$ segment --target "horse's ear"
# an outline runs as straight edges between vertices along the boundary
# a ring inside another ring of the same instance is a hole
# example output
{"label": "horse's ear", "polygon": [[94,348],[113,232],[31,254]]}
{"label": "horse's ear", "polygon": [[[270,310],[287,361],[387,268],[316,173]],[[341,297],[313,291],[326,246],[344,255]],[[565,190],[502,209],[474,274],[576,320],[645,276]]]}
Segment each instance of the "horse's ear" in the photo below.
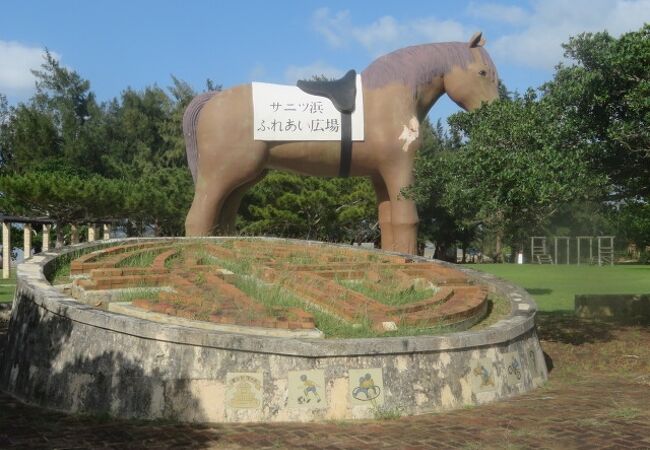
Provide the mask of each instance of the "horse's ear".
{"label": "horse's ear", "polygon": [[480,47],[484,46],[486,42],[484,38],[482,36],[482,32],[478,31],[480,32],[473,33],[475,34],[470,38],[469,43],[469,47],[471,48]]}

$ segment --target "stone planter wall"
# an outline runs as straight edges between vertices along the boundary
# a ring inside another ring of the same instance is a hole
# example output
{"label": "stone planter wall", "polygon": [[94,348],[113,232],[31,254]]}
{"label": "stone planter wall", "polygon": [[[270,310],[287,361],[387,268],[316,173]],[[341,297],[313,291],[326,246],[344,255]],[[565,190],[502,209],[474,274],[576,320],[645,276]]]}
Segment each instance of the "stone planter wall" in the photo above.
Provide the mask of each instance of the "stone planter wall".
{"label": "stone planter wall", "polygon": [[535,304],[525,291],[488,275],[458,268],[510,300],[512,307],[510,316],[483,330],[431,336],[354,339],[287,338],[219,332],[171,324],[162,324],[93,308],[64,295],[48,283],[44,275],[60,256],[94,245],[86,244],[36,256],[18,267],[18,282],[4,359],[0,364],[0,387],[20,399],[49,408],[77,413],[108,414],[117,417],[153,419],[160,418],[199,422],[301,421],[368,418],[389,414],[419,414],[476,405],[527,392],[546,382],[547,370],[534,326]]}

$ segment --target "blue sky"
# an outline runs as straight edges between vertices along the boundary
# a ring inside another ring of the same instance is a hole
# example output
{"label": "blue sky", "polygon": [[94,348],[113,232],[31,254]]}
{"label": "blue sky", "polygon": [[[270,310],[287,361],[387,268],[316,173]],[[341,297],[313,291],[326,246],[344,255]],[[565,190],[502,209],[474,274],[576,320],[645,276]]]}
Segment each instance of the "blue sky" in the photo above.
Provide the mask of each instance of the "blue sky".
{"label": "blue sky", "polygon": [[[207,78],[226,87],[250,81],[289,83],[312,74],[340,75],[350,68],[361,70],[379,55],[404,46],[426,42],[465,41],[477,30],[483,31],[487,41],[486,47],[496,63],[500,76],[509,88],[523,91],[529,86],[536,87],[552,77],[554,67],[562,58],[561,42],[580,32],[606,30],[615,35],[637,29],[650,20],[650,0],[634,0],[420,1],[309,1],[225,1],[115,0],[108,2],[61,0],[57,1],[3,0],[0,16],[0,93],[6,94],[12,104],[27,99],[33,92],[34,82],[29,70],[39,66],[45,46],[66,65],[88,79],[100,100],[110,100],[128,86],[138,89],[154,84],[169,86],[171,73],[188,82],[198,90],[203,89]],[[443,118],[459,109],[446,98],[435,104],[431,119]]]}

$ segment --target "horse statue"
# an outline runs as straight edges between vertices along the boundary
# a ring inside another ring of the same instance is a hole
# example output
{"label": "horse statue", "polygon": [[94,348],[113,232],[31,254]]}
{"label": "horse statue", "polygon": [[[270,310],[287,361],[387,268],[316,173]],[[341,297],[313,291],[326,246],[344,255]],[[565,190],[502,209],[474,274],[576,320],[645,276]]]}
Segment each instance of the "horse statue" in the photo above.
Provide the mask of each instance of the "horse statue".
{"label": "horse statue", "polygon": [[[364,140],[344,145],[342,141],[274,141],[254,140],[252,84],[241,85],[222,91],[204,93],[194,98],[184,114],[183,123],[188,161],[195,183],[195,195],[185,223],[187,236],[201,236],[233,232],[235,219],[241,200],[248,189],[263,178],[268,169],[280,169],[306,175],[340,176],[342,165],[347,165],[344,175],[369,177],[376,192],[382,249],[415,255],[418,217],[414,201],[400,195],[401,190],[414,182],[413,174],[415,155],[420,144],[419,133],[420,124],[439,97],[445,93],[464,110],[472,110],[498,98],[498,80],[495,66],[483,46],[485,42],[480,31],[467,42],[432,43],[400,49],[376,59],[361,74],[365,131]],[[304,83],[316,94],[329,89],[324,83]],[[336,84],[348,83],[343,79],[331,83]]]}

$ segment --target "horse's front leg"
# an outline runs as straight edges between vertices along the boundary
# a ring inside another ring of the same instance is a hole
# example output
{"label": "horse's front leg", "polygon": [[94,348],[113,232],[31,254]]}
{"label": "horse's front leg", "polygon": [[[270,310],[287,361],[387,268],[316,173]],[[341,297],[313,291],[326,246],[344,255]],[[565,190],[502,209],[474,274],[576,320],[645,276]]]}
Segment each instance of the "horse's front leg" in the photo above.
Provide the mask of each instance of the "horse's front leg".
{"label": "horse's front leg", "polygon": [[413,161],[411,157],[391,166],[382,171],[382,176],[386,185],[390,201],[390,207],[392,235],[392,250],[399,252],[413,255],[417,254],[417,229],[419,220],[414,200],[404,198],[401,193],[402,189],[412,185],[413,181]]}
{"label": "horse's front leg", "polygon": [[378,219],[381,235],[381,248],[384,250],[393,250],[393,233],[391,215],[391,203],[387,188],[381,176],[373,176],[371,179],[376,195],[378,208]]}

